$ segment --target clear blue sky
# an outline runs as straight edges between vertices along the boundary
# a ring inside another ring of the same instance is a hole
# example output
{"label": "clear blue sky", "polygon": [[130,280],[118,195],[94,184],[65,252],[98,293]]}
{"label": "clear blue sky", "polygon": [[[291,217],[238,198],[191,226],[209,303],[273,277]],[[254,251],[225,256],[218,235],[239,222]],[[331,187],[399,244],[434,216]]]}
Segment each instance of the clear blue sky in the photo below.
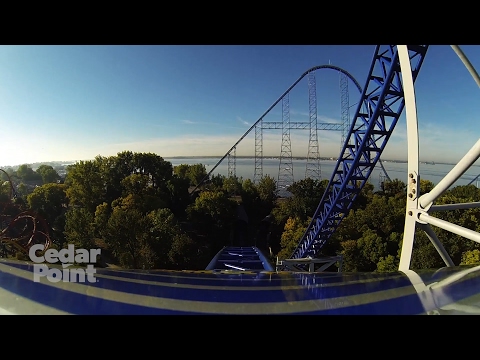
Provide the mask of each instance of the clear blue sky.
{"label": "clear blue sky", "polygon": [[[47,161],[88,160],[98,155],[109,156],[127,149],[136,152],[153,152],[163,157],[214,155],[223,156],[256,120],[307,70],[314,66],[330,63],[349,71],[363,87],[376,45],[335,45],[175,46],[0,46],[0,124],[2,131],[0,146],[0,166]],[[457,162],[479,138],[480,90],[449,45],[431,45],[416,84],[420,130],[421,160],[443,162]],[[319,122],[339,122],[341,117],[338,72],[323,69],[316,74],[318,105]],[[290,98],[291,121],[308,121],[308,88],[306,79],[292,90]],[[403,115],[382,157],[386,159],[403,159],[406,153],[405,120]],[[324,131],[319,134],[321,156],[338,156],[340,148],[340,132]],[[307,156],[308,131],[291,131],[293,156]],[[265,155],[279,155],[281,136],[280,129],[264,133]],[[254,155],[254,133],[251,132],[237,148],[237,155]],[[480,46],[461,46],[476,68],[480,72]],[[282,121],[281,102],[267,116],[266,121]],[[350,105],[358,101],[359,93],[349,81]],[[357,107],[352,106],[351,118]]]}

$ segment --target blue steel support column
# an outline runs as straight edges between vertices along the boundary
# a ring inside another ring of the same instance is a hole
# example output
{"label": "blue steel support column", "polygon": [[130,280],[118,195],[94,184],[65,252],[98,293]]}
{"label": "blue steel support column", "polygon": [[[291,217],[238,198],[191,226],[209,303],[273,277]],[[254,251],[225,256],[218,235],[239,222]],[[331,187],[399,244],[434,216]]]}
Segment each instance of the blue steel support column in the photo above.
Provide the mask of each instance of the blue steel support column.
{"label": "blue steel support column", "polygon": [[254,179],[254,183],[257,185],[263,176],[263,122],[263,118],[261,118],[258,123],[255,127],[255,162]]}
{"label": "blue steel support column", "polygon": [[289,97],[288,93],[282,98],[282,139],[280,157],[278,179],[277,187],[280,196],[285,195],[288,190],[288,186],[292,185],[294,181],[293,170],[292,152],[291,148],[290,127],[290,116]]}
{"label": "blue steel support column", "polygon": [[[307,229],[290,258],[314,257],[334,232],[344,217],[348,212],[357,196],[364,186],[384,149],[400,116],[405,104],[397,49],[395,45],[377,45],[375,53],[363,92],[347,138],[326,190]],[[412,64],[412,75],[414,82],[417,77],[429,45],[409,45],[409,57]],[[365,111],[361,110],[365,105]]]}
{"label": "blue steel support column", "polygon": [[320,158],[319,151],[318,135],[317,124],[317,109],[316,86],[315,72],[311,71],[308,75],[309,104],[309,113],[310,119],[309,128],[310,132],[307,158],[305,178],[310,178],[314,180],[320,180],[321,178]]}

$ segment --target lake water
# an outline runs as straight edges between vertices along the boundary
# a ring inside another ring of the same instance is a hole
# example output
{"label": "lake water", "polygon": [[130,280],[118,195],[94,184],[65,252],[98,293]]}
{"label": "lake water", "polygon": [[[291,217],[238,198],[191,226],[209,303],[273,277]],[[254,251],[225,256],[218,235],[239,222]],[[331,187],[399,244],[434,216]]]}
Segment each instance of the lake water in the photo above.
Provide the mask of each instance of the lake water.
{"label": "lake water", "polygon": [[[439,164],[425,164],[421,163],[419,166],[421,179],[430,180],[436,185],[455,165]],[[255,163],[254,158],[236,158],[236,176],[245,179],[249,178],[253,180],[254,175]],[[200,163],[206,166],[207,174],[214,167],[221,158],[164,158],[169,161],[174,165],[187,164],[191,165]],[[383,161],[383,165],[391,179],[399,179],[407,184],[407,163],[400,163]],[[279,159],[263,158],[263,175],[269,175],[277,180],[279,171]],[[480,174],[480,166],[471,166],[453,186],[466,185]],[[336,160],[323,160],[320,162],[321,172],[321,178],[329,180],[334,170],[336,164]],[[293,169],[294,181],[305,179],[306,160],[293,160]],[[381,167],[377,164],[371,175],[369,180],[374,186],[378,191],[380,181]],[[219,166],[214,170],[212,174],[228,175],[228,160],[226,157]],[[478,179],[472,183],[478,187],[480,183]]]}

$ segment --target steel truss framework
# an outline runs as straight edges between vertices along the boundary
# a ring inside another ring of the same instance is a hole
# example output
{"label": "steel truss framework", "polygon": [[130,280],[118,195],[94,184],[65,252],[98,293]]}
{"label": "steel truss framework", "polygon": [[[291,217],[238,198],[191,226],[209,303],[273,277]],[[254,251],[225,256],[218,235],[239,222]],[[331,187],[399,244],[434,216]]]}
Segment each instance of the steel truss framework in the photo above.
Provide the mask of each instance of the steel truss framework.
{"label": "steel truss framework", "polygon": [[[414,79],[410,70],[411,66],[409,60],[407,46],[399,46],[399,57],[405,95],[408,150],[408,168],[407,201],[404,232],[399,269],[408,274],[411,260],[415,236],[415,231],[417,227],[423,230],[442,258],[447,267],[455,266],[451,258],[436,235],[431,226],[435,226],[476,242],[480,244],[480,233],[435,217],[429,213],[433,212],[480,207],[480,202],[456,204],[434,205],[434,201],[459,179],[480,156],[480,138],[460,161],[452,169],[431,191],[420,196],[419,152],[419,144],[417,114],[414,86]],[[468,70],[480,88],[480,77],[458,45],[451,45]]]}
{"label": "steel truss framework", "polygon": [[[309,128],[310,132],[306,167],[305,178],[311,178],[315,180],[320,180],[321,178],[320,156],[318,139],[317,120],[317,108],[316,85],[315,72],[308,73],[309,104],[309,114],[310,124]],[[342,72],[340,76],[344,75]],[[347,105],[347,112],[348,110],[348,103]]]}
{"label": "steel truss framework", "polygon": [[234,147],[232,152],[229,154],[228,155],[228,176],[231,177],[235,178],[236,176],[236,147]]}
{"label": "steel truss framework", "polygon": [[254,183],[258,183],[263,176],[263,165],[262,161],[263,157],[263,133],[262,129],[263,119],[261,118],[259,122],[258,126],[255,126],[255,160],[254,179]]}
{"label": "steel truss framework", "polygon": [[[291,257],[293,259],[308,257],[314,257],[334,232],[351,207],[355,199],[366,183],[388,141],[404,107],[404,99],[402,83],[400,77],[400,67],[396,45],[377,45],[367,80],[367,84],[363,90],[349,133],[326,190],[312,220]],[[412,68],[412,80],[416,79],[429,45],[408,45],[409,61],[415,62]]]}
{"label": "steel truss framework", "polygon": [[[255,128],[255,162],[254,183],[258,183],[263,176],[263,130],[282,130],[282,140],[281,155],[279,169],[279,179],[283,179],[277,183],[280,195],[285,194],[285,189],[293,183],[293,161],[292,166],[291,175],[289,170],[285,170],[286,166],[282,167],[282,163],[290,163],[291,153],[291,144],[289,130],[309,130],[310,132],[305,178],[311,178],[317,180],[321,180],[320,154],[318,140],[318,130],[338,131],[342,131],[341,151],[350,128],[348,83],[348,79],[352,80],[361,95],[362,89],[356,80],[347,72],[340,68],[330,65],[324,65],[307,72],[308,76],[309,100],[309,110],[310,122],[293,122],[289,121],[275,122],[266,122],[261,118]],[[324,68],[331,69],[339,71],[340,81],[341,103],[341,123],[318,123],[317,118],[317,104],[315,70]],[[380,159],[379,164],[381,168],[379,183],[391,180]],[[290,149],[289,154],[282,152],[286,149]],[[285,112],[283,112],[285,120],[286,119]],[[288,96],[288,92],[283,96]]]}
{"label": "steel truss framework", "polygon": [[[317,123],[317,130],[342,131],[342,124],[336,123]],[[289,122],[289,130],[297,130],[299,129],[304,130],[310,130],[310,122]],[[283,122],[264,122],[260,129],[267,130],[280,129],[284,128]],[[258,127],[260,128],[260,124]]]}
{"label": "steel truss framework", "polygon": [[[307,268],[309,272],[322,272],[334,265],[338,266],[337,268],[337,272],[342,272],[343,256],[340,255],[336,256],[317,258],[310,258],[292,259],[278,260],[277,258],[276,269],[278,271],[305,271],[305,268]],[[314,267],[317,265],[317,268]]]}
{"label": "steel truss framework", "polygon": [[347,138],[350,127],[350,119],[349,112],[350,108],[349,103],[348,82],[348,78],[344,73],[340,73],[340,80],[341,102],[341,113],[342,131],[341,142],[340,147],[341,145],[341,149]]}
{"label": "steel truss framework", "polygon": [[[258,183],[263,176],[263,130],[279,130],[283,129],[296,130],[309,130],[311,133],[315,131],[310,129],[310,122],[289,122],[288,127],[282,122],[264,122],[261,118],[255,129],[255,160],[254,183]],[[317,123],[316,130],[337,131],[343,131],[343,125],[336,123]]]}
{"label": "steel truss framework", "polygon": [[[292,154],[291,149],[291,145],[290,130],[309,130],[310,134],[308,148],[306,165],[305,178],[311,178],[315,180],[321,180],[320,154],[318,140],[318,130],[326,130],[341,131],[345,132],[345,123],[318,123],[317,118],[317,108],[316,85],[315,70],[322,68],[327,68],[335,70],[346,79],[351,78],[361,93],[361,88],[356,80],[349,74],[343,70],[337,67],[329,65],[325,65],[307,70],[308,78],[309,108],[309,116],[310,120],[307,122],[291,122],[289,116],[286,112],[285,106],[289,92],[288,90],[282,98],[282,113],[283,115],[282,122],[266,122],[262,120],[255,128],[255,162],[254,183],[257,183],[263,176],[263,136],[257,136],[257,132],[263,135],[263,130],[282,129],[282,140],[277,187],[280,196],[287,194],[288,186],[294,183]],[[344,92],[348,92],[348,85],[341,87],[341,113],[349,112],[348,93],[346,97]],[[256,150],[261,148],[261,152]]]}
{"label": "steel truss framework", "polygon": [[290,124],[290,117],[289,94],[288,94],[282,98],[282,124],[285,124],[282,127],[282,138],[280,156],[279,168],[277,186],[279,193],[285,193],[289,185],[293,184],[294,180],[293,169],[293,163],[291,146],[290,129],[289,122]]}
{"label": "steel truss framework", "polygon": [[[345,70],[339,67],[331,65],[321,65],[313,67],[302,74],[266,111],[240,138],[214,166],[210,170],[199,183],[191,192],[192,195],[210,176],[226,157],[234,156],[232,153],[240,142],[253,130],[255,131],[255,167],[253,179],[256,184],[263,176],[263,130],[270,129],[282,129],[282,143],[283,141],[283,133],[295,129],[310,130],[311,134],[315,134],[315,129],[311,129],[313,121],[312,114],[309,122],[289,122],[287,127],[283,118],[281,122],[268,122],[264,121],[264,117],[288,94],[304,77],[320,69],[330,69],[338,72],[344,75],[350,79],[361,94],[362,89],[357,80],[349,73]],[[316,131],[323,130],[344,131],[345,127],[344,123],[317,123]],[[316,108],[316,92],[309,90],[309,98],[310,110],[313,111],[312,102],[314,98]],[[343,97],[342,109],[342,113],[348,110],[343,110],[343,106],[348,105]],[[388,178],[386,171],[380,162],[383,171]],[[314,141],[309,144],[315,146]],[[317,173],[321,174],[319,168]],[[230,161],[233,165],[233,160]],[[340,91],[346,91],[345,89]]]}

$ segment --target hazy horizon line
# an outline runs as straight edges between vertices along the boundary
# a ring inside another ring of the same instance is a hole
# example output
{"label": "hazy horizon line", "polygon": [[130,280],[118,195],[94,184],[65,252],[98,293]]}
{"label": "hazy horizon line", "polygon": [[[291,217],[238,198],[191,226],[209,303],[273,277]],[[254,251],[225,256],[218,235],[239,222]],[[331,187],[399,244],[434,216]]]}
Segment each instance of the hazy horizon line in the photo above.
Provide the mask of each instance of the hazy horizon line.
{"label": "hazy horizon line", "polygon": [[[81,161],[91,161],[95,159],[93,158],[91,159],[62,160],[39,161],[27,163],[29,162],[12,165],[0,165],[0,168],[17,167],[25,164],[30,165],[53,163],[65,163],[72,164]],[[163,159],[186,159],[213,158],[220,159],[228,156],[222,155],[194,155],[190,156],[162,156]],[[409,161],[406,159],[380,159],[384,162],[389,162],[406,163]],[[428,161],[420,160],[421,163],[429,163],[449,165],[455,165],[455,163]],[[237,155],[236,158],[251,159],[255,158],[255,155]],[[338,160],[338,157],[320,157],[320,160]],[[271,158],[278,159],[281,157],[277,155],[264,155],[263,158]],[[307,157],[296,156],[292,156],[292,160],[293,159],[307,160]],[[474,164],[471,166],[480,166]]]}

